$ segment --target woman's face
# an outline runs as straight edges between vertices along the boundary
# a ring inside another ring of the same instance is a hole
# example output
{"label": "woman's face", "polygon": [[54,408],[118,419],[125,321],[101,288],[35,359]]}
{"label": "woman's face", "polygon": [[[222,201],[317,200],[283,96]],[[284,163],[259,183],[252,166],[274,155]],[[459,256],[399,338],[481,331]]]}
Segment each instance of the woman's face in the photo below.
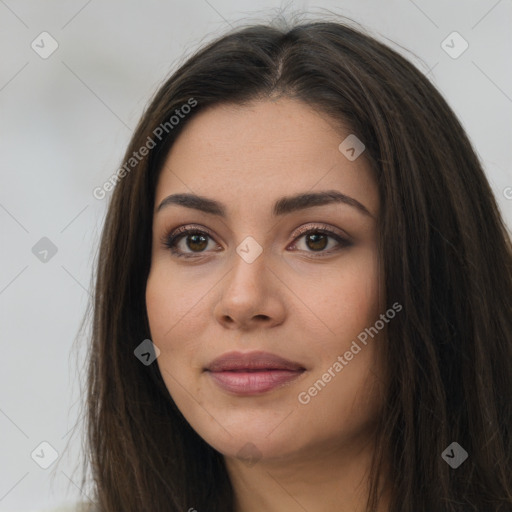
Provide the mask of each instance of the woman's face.
{"label": "woman's face", "polygon": [[[340,133],[328,119],[301,102],[289,99],[255,102],[248,106],[220,105],[197,114],[187,125],[170,150],[156,188],[151,268],[147,283],[146,300],[152,340],[161,352],[156,360],[170,395],[195,431],[225,456],[251,460],[300,457],[355,446],[366,439],[380,411],[383,376],[377,353],[385,328],[375,334],[375,324],[386,310],[377,247],[378,189],[364,156],[356,158],[349,140],[338,149],[350,132]],[[180,232],[181,228],[196,230],[190,234]],[[181,200],[168,197],[182,193]],[[172,244],[172,234],[180,235]]]}

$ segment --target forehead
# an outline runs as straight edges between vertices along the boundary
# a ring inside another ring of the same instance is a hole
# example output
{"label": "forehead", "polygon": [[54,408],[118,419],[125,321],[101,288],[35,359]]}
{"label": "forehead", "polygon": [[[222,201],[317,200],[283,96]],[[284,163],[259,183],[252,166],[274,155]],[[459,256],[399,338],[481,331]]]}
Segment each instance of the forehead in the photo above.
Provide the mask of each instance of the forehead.
{"label": "forehead", "polygon": [[240,211],[241,206],[261,207],[274,202],[274,198],[310,191],[331,189],[340,191],[363,203],[372,214],[377,216],[378,206],[378,192],[374,177],[369,165],[363,155],[352,162],[340,151],[339,146],[350,133],[350,129],[342,130],[329,118],[304,103],[286,98],[275,101],[259,101],[243,106],[227,104],[215,106],[197,114],[188,122],[173,145],[165,161],[157,186],[155,204],[159,204],[168,194],[181,192],[213,197],[227,205],[228,214]]}

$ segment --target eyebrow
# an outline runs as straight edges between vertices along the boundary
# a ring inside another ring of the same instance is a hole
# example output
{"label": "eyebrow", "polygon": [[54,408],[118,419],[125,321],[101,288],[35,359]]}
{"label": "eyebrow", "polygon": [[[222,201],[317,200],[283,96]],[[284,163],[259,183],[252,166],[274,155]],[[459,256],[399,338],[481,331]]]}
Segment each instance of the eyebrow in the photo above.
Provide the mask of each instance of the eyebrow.
{"label": "eyebrow", "polygon": [[[331,204],[345,204],[354,208],[364,215],[374,218],[367,208],[357,200],[338,191],[332,190],[326,191],[302,193],[293,196],[281,197],[273,204],[272,217],[282,216],[304,209]],[[216,200],[194,194],[187,193],[171,194],[164,199],[157,208],[155,213],[159,212],[166,207],[172,205],[177,205],[201,211],[201,212],[226,218],[226,207],[221,203]]]}

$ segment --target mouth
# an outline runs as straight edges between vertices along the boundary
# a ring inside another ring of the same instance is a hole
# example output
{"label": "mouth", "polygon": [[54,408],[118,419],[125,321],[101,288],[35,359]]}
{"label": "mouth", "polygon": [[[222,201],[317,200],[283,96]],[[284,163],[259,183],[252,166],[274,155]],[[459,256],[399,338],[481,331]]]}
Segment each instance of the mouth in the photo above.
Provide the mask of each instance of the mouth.
{"label": "mouth", "polygon": [[210,376],[215,384],[225,391],[239,395],[253,395],[268,392],[289,383],[302,375],[307,370],[298,363],[290,361],[273,354],[262,352],[253,352],[247,353],[231,352],[216,359],[203,370]]}

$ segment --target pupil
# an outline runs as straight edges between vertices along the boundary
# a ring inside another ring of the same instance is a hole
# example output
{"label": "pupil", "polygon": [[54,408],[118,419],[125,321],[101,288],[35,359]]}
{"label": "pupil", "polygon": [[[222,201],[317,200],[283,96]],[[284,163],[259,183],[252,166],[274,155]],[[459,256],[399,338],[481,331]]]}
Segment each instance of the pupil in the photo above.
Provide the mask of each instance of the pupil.
{"label": "pupil", "polygon": [[[193,250],[195,249],[202,250],[206,247],[207,243],[206,238],[205,236],[198,234],[194,234],[196,235],[190,235],[189,238],[189,243],[187,244],[189,248],[189,249]],[[202,239],[202,247],[195,247],[191,246],[197,243],[201,245],[201,242],[198,242],[197,239]],[[193,241],[191,243],[190,240],[191,240]]]}
{"label": "pupil", "polygon": [[[325,248],[326,246],[326,235],[317,233],[318,234],[311,234],[307,236],[307,240],[308,246],[310,249],[317,250],[321,250]],[[313,244],[313,246],[312,246],[308,243],[310,240]],[[323,239],[321,240],[319,242],[319,239]]]}

